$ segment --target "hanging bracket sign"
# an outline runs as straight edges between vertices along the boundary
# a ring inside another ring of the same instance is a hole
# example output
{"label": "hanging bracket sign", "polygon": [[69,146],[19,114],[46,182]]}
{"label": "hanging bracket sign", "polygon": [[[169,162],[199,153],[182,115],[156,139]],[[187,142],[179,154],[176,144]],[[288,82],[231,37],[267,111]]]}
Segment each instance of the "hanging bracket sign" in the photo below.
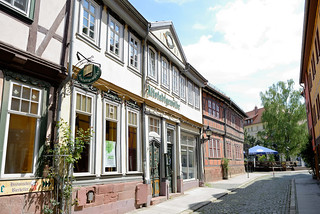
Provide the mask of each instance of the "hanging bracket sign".
{"label": "hanging bracket sign", "polygon": [[91,84],[98,80],[100,78],[101,74],[101,70],[99,66],[92,64],[87,64],[80,70],[77,76],[77,80],[81,83],[86,84]]}

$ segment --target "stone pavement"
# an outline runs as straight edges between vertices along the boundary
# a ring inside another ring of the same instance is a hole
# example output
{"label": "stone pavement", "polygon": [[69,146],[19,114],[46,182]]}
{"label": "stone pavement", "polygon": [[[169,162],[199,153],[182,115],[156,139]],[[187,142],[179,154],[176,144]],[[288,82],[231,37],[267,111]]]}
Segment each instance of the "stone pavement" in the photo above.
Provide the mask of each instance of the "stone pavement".
{"label": "stone pavement", "polygon": [[[192,189],[184,192],[184,195],[171,199],[156,205],[135,210],[129,213],[143,213],[147,214],[151,213],[156,214],[164,213],[169,214],[178,213],[182,214],[191,213],[226,195],[231,193],[239,188],[243,187],[262,179],[273,176],[272,172],[259,172],[255,173],[250,173],[248,179],[248,173],[232,177],[227,180],[223,180],[206,184],[206,186]],[[292,176],[291,191],[293,194],[290,198],[290,214],[305,214],[320,213],[320,190],[319,183],[311,178],[311,175],[305,170],[303,171],[275,172],[275,177],[286,174]]]}
{"label": "stone pavement", "polygon": [[248,174],[246,173],[228,179],[215,182],[209,183],[204,187],[195,188],[187,191],[185,191],[184,195],[171,199],[156,205],[135,210],[129,213],[155,214],[159,214],[164,213],[168,214],[185,213],[190,213],[211,202],[229,193],[236,188],[249,183],[260,177],[268,175],[264,173],[250,173],[248,179]]}

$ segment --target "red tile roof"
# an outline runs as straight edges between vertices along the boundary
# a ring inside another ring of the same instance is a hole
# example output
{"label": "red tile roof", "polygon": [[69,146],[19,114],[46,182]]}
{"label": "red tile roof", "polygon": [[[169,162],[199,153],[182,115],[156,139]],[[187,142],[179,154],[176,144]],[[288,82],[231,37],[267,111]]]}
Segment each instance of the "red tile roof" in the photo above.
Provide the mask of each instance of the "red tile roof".
{"label": "red tile roof", "polygon": [[261,118],[263,113],[265,109],[264,108],[260,108],[258,109],[257,107],[253,110],[245,113],[248,115],[248,119],[247,117],[246,120],[252,119],[254,121],[251,123],[246,125],[248,125],[257,124],[262,122]]}

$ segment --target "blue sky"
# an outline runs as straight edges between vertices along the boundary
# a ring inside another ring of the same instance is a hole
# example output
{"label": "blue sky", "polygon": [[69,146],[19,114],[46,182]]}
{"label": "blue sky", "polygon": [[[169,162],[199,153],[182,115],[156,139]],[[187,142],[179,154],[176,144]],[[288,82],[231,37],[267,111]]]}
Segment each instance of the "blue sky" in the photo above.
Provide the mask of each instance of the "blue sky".
{"label": "blue sky", "polygon": [[233,100],[245,111],[253,110],[255,106],[261,107],[259,92],[264,92],[274,83],[291,79],[295,80],[295,88],[299,89],[300,60],[303,22],[304,0],[175,0],[128,0],[149,22],[168,20],[172,21],[184,50],[187,60],[211,83],[220,89]]}

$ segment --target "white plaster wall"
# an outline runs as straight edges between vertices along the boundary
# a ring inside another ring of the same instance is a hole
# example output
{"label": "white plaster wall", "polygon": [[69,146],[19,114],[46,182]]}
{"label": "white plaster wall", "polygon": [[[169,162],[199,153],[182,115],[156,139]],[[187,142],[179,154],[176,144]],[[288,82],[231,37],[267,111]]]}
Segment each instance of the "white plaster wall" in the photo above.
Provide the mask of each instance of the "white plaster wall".
{"label": "white plaster wall", "polygon": [[1,26],[0,41],[4,42],[24,51],[26,51],[29,34],[29,27],[22,23],[4,14],[0,13]]}
{"label": "white plaster wall", "polygon": [[[64,0],[55,0],[54,3],[51,1],[41,1],[39,15],[39,25],[49,30],[50,28],[53,24],[59,13],[65,4],[67,2]],[[58,34],[61,36],[62,36],[62,34]]]}
{"label": "white plaster wall", "polygon": [[47,60],[51,61],[57,64],[60,64],[60,60],[62,47],[62,43],[57,40],[53,38],[52,38],[49,43],[47,47],[43,53],[41,57]]}
{"label": "white plaster wall", "polygon": [[65,120],[64,121],[69,123],[70,119],[70,114],[71,108],[70,110],[71,102],[71,93],[67,93],[62,96],[62,100],[61,107],[62,105],[61,112],[61,119]]}

